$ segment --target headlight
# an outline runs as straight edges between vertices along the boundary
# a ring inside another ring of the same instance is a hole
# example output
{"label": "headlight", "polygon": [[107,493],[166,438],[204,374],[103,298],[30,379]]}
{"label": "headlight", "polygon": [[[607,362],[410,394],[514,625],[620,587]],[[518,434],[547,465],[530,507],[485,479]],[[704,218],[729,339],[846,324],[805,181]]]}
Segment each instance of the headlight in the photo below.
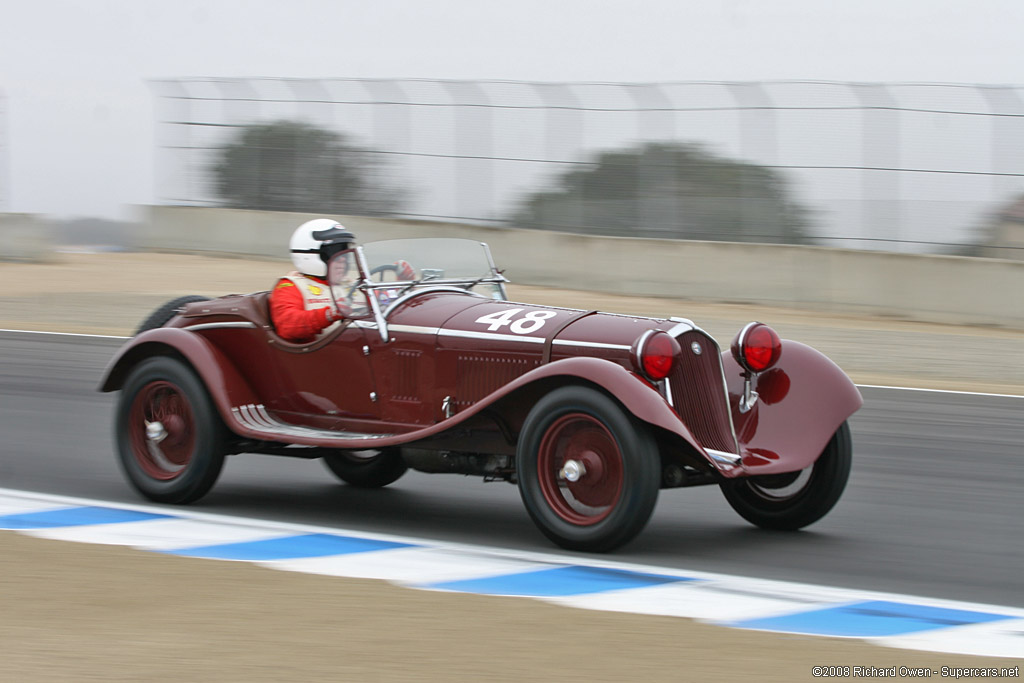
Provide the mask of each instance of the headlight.
{"label": "headlight", "polygon": [[755,374],[763,372],[775,365],[781,354],[781,342],[777,333],[766,324],[758,322],[752,322],[747,324],[733,340],[731,346],[731,352],[736,361],[747,371]]}
{"label": "headlight", "polygon": [[634,342],[631,355],[634,366],[640,374],[650,380],[655,382],[665,379],[671,372],[681,350],[677,340],[664,331],[654,330],[649,330],[642,335]]}

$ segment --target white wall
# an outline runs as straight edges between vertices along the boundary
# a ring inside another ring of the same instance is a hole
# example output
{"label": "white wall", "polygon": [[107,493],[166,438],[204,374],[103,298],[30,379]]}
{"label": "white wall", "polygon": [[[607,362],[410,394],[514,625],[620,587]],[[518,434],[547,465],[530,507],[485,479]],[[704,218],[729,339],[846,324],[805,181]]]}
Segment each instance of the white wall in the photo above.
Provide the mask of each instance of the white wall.
{"label": "white wall", "polygon": [[[1024,328],[1024,262],[949,256],[903,254],[816,247],[598,237],[543,231],[357,217],[336,217],[363,241],[420,236],[467,237],[489,243],[496,262],[513,282],[637,295],[666,295],[705,301],[769,304],[838,313],[854,313],[942,323],[989,325]],[[178,251],[215,252],[286,260],[288,240],[293,230],[311,215],[184,207],[152,207],[138,244],[144,248]]]}

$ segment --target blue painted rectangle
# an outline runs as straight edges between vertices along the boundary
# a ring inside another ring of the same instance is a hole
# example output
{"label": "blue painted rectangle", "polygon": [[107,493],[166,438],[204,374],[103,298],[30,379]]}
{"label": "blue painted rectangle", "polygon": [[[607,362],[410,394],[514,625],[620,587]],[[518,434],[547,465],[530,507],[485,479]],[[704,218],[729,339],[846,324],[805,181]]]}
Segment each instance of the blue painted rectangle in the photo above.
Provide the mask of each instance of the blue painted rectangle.
{"label": "blue painted rectangle", "polygon": [[0,516],[0,529],[17,530],[41,529],[132,522],[171,518],[167,515],[93,506],[84,506],[4,515]]}
{"label": "blue painted rectangle", "polygon": [[891,636],[1015,618],[1007,615],[883,601],[867,601],[837,607],[781,616],[732,622],[727,625],[743,628],[816,635],[862,637]]}
{"label": "blue painted rectangle", "polygon": [[169,554],[200,558],[255,561],[265,561],[306,558],[349,554],[408,547],[413,544],[367,539],[328,534],[307,534],[279,538],[160,551]]}
{"label": "blue painted rectangle", "polygon": [[424,585],[419,587],[480,594],[541,597],[569,596],[659,585],[694,580],[689,578],[659,575],[611,569],[581,566],[565,566],[520,573],[476,579],[443,582]]}

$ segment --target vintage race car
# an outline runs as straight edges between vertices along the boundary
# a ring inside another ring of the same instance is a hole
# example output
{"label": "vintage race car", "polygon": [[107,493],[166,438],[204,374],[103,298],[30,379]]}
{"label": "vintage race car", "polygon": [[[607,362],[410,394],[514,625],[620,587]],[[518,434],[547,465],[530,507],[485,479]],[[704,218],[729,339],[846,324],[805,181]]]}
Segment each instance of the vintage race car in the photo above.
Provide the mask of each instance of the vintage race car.
{"label": "vintage race car", "polygon": [[[411,468],[425,472],[466,474],[516,484],[528,513],[545,535],[564,548],[605,552],[631,540],[649,521],[660,489],[717,484],[730,505],[749,522],[770,529],[799,529],[823,517],[841,497],[851,465],[851,440],[847,420],[863,403],[857,388],[833,362],[807,345],[780,338],[769,326],[754,321],[741,329],[727,351],[689,319],[644,317],[511,302],[485,243],[462,239],[432,238],[373,242],[337,254],[349,267],[330,284],[334,297],[353,313],[307,345],[291,343],[278,336],[268,313],[268,292],[208,299],[187,296],[159,308],[109,364],[100,390],[120,391],[115,428],[119,461],[129,482],[146,498],[165,503],[194,502],[211,489],[228,454],[258,453],[323,459],[330,471],[352,486],[382,488]],[[396,281],[395,260],[406,259],[417,269],[416,280]]]}

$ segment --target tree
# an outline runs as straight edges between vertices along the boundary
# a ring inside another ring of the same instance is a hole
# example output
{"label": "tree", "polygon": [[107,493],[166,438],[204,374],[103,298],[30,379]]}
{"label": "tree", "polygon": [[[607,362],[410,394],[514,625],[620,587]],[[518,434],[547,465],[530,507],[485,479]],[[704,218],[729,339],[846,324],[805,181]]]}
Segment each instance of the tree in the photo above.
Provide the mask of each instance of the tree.
{"label": "tree", "polygon": [[212,168],[216,191],[225,206],[258,210],[327,213],[345,215],[378,215],[394,211],[401,202],[401,193],[379,182],[381,167],[368,152],[352,145],[341,134],[301,122],[283,120],[271,123],[245,126],[233,141],[220,148],[219,157]]}
{"label": "tree", "polygon": [[556,180],[556,189],[531,194],[513,212],[508,221],[519,226],[596,234],[687,239],[781,243],[808,242],[806,211],[789,198],[785,180],[771,169],[714,155],[697,145],[681,143],[648,143],[638,148],[601,152],[593,162],[565,173]]}

